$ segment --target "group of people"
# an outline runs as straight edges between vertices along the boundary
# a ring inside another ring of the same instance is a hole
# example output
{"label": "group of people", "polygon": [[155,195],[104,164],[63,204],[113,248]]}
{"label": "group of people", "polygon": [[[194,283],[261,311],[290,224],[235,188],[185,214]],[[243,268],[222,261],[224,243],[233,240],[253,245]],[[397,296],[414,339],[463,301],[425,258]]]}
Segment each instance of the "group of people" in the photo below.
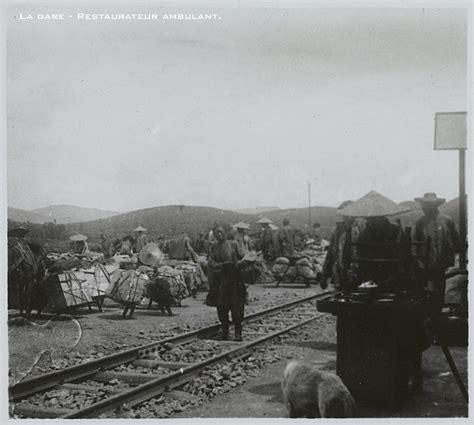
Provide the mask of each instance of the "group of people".
{"label": "group of people", "polygon": [[[139,253],[147,244],[149,242],[146,234],[147,229],[141,226],[136,227],[134,230],[135,236],[127,235],[121,239],[117,239],[114,241],[110,240],[107,234],[101,234],[100,248],[106,259],[118,254],[123,255],[131,255],[134,253]],[[163,237],[159,237],[158,242],[163,241]]]}
{"label": "group of people", "polygon": [[[253,249],[261,251],[265,260],[270,261],[278,256],[294,257],[295,253],[296,230],[291,227],[289,219],[285,217],[279,230],[268,217],[263,217],[257,222],[263,227],[255,239],[250,236],[250,225],[238,222],[229,232],[216,223],[208,234],[203,231],[193,240],[185,231],[177,238],[165,242],[161,236],[158,241],[158,247],[172,259],[198,262],[199,255],[205,254],[208,258],[207,270],[209,285],[208,304],[217,307],[217,313],[222,326],[222,339],[229,338],[229,312],[235,325],[235,340],[240,341],[242,337],[242,322],[246,297],[246,290],[241,271],[245,256]],[[396,258],[402,254],[396,250],[397,243],[403,242],[405,235],[400,220],[391,223],[389,217],[407,210],[374,192],[356,202],[346,201],[339,206],[338,211],[342,218],[332,236],[323,268],[321,285],[324,289],[330,283],[338,290],[350,280],[351,264],[346,258],[353,256],[365,258]],[[457,233],[453,221],[439,212],[438,207],[446,200],[438,198],[434,193],[429,193],[415,200],[421,204],[423,215],[416,223],[412,239],[419,242],[430,239],[429,252],[425,252],[427,260],[423,266],[426,279],[436,301],[437,310],[441,312],[446,284],[445,271],[454,262],[454,254],[459,244]],[[117,243],[112,243],[106,235],[102,235],[101,247],[105,255],[138,253],[147,243],[146,229],[140,226],[135,229],[135,238],[127,236]],[[359,282],[369,280],[379,282],[399,271],[393,265],[362,263],[357,270]],[[319,224],[317,222],[307,240],[319,239]],[[348,241],[357,247],[348,247]]]}
{"label": "group of people", "polygon": [[[439,207],[446,200],[437,197],[435,193],[427,193],[422,197],[414,199],[420,204],[423,215],[416,221],[414,231],[408,228],[403,231],[400,221],[390,222],[388,216],[403,212],[398,204],[386,202],[388,200],[373,192],[356,202],[346,201],[338,209],[343,221],[338,224],[331,240],[324,266],[321,286],[325,289],[330,281],[336,289],[343,289],[352,284],[353,264],[347,259],[356,258],[363,260],[356,271],[355,282],[359,283],[369,280],[377,284],[381,284],[394,277],[397,285],[412,281],[417,287],[423,284],[422,290],[428,289],[431,293],[431,301],[426,318],[411,324],[410,328],[412,345],[411,349],[418,353],[414,366],[414,378],[413,387],[415,391],[420,391],[422,386],[421,354],[431,343],[427,335],[427,327],[436,332],[439,324],[444,303],[446,287],[446,272],[449,267],[454,265],[455,255],[460,250],[460,241],[454,224],[451,218],[439,212]],[[366,220],[365,228],[361,231],[358,220],[362,217]],[[408,252],[401,247],[408,247]]]}
{"label": "group of people", "polygon": [[[330,281],[335,288],[340,288],[348,276],[350,264],[346,259],[352,256],[368,259],[372,258],[389,259],[399,258],[404,254],[396,248],[408,235],[403,231],[400,221],[391,222],[387,217],[406,211],[406,210],[376,193],[372,192],[357,202],[347,201],[339,206],[338,212],[342,217],[342,221],[338,223],[331,239],[323,270],[322,285],[326,287]],[[454,223],[451,218],[440,213],[438,207],[446,200],[438,197],[433,193],[427,193],[422,197],[415,199],[421,206],[424,215],[416,221],[414,230],[409,236],[410,240],[417,243],[414,247],[414,253],[418,259],[425,259],[417,264],[424,272],[429,287],[440,304],[444,296],[446,283],[445,274],[448,267],[454,265],[455,252],[459,252],[459,238]],[[359,280],[383,281],[387,276],[395,274],[390,265],[373,265],[369,267],[361,267],[359,271]],[[360,218],[365,218],[365,228],[361,229],[359,222]],[[371,208],[377,201],[379,206],[378,212]],[[348,241],[355,245],[356,249],[347,246]],[[420,243],[429,241],[426,247]]]}

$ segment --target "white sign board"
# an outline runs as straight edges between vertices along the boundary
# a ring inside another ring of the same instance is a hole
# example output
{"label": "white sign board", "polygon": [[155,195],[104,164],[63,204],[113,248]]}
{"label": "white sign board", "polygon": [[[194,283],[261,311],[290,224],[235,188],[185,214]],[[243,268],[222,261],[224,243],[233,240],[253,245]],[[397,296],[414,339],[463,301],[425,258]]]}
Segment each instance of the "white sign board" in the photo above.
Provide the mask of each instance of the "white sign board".
{"label": "white sign board", "polygon": [[435,134],[434,149],[437,150],[462,149],[467,149],[467,112],[446,112],[444,113],[436,113],[435,118]]}

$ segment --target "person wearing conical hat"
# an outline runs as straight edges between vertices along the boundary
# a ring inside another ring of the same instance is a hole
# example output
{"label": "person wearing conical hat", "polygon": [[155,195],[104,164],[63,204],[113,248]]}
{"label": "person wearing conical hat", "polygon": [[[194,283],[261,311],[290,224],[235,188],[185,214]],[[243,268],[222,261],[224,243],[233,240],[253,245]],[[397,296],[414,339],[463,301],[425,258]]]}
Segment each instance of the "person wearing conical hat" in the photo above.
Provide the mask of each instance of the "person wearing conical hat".
{"label": "person wearing conical hat", "polygon": [[133,230],[136,233],[134,250],[138,255],[148,242],[146,234],[145,235],[146,230],[143,226],[139,226]]}
{"label": "person wearing conical hat", "polygon": [[427,266],[428,281],[429,289],[431,289],[435,298],[436,310],[440,313],[443,306],[446,283],[445,275],[446,269],[450,266],[454,265],[454,257],[459,247],[459,237],[454,224],[451,218],[445,215],[439,213],[438,207],[445,202],[445,199],[437,197],[435,193],[425,193],[424,197],[414,198],[421,206],[424,215],[418,219],[415,225],[414,241],[425,241],[430,238],[430,243],[429,262]]}
{"label": "person wearing conical hat", "polygon": [[87,242],[87,236],[81,234],[77,234],[70,237],[71,244],[72,248],[71,248],[73,253],[80,255],[85,255],[89,253],[89,248]]}
{"label": "person wearing conical hat", "polygon": [[278,240],[276,237],[275,233],[270,226],[273,222],[265,216],[256,222],[262,225],[262,230],[260,238],[260,248],[262,252],[263,256],[266,261],[272,260],[277,254],[278,250]]}
{"label": "person wearing conical hat", "polygon": [[246,232],[246,231],[250,230],[250,226],[242,221],[231,227],[236,229],[237,233],[235,235],[234,239],[236,242],[240,253],[242,257],[246,255],[250,250],[250,239]]}
{"label": "person wearing conical hat", "polygon": [[[402,237],[400,230],[395,224],[391,223],[387,217],[409,211],[410,209],[399,205],[375,191],[371,191],[356,201],[351,203],[337,212],[343,216],[357,218],[357,217],[366,219],[366,227],[360,234],[357,241],[360,245],[357,249],[357,257],[369,259],[397,259],[401,254],[397,246]],[[387,262],[376,263],[366,262],[358,264],[358,278],[363,281],[370,280],[379,283],[398,276],[402,271],[399,264]]]}
{"label": "person wearing conical hat", "polygon": [[284,218],[282,223],[283,227],[280,229],[278,234],[280,246],[280,252],[282,256],[290,257],[294,257],[294,233],[293,229],[290,225],[290,221],[288,218]]}
{"label": "person wearing conical hat", "polygon": [[[336,229],[331,237],[322,272],[321,287],[326,289],[330,280],[334,288],[338,289],[341,287],[346,271],[345,269],[346,265],[344,259],[347,254],[348,256],[346,244],[346,235],[349,230],[351,233],[351,241],[356,242],[359,235],[359,231],[354,218],[355,217],[343,216],[343,221],[336,223]],[[338,212],[353,203],[353,201],[349,200],[343,202],[337,209]]]}

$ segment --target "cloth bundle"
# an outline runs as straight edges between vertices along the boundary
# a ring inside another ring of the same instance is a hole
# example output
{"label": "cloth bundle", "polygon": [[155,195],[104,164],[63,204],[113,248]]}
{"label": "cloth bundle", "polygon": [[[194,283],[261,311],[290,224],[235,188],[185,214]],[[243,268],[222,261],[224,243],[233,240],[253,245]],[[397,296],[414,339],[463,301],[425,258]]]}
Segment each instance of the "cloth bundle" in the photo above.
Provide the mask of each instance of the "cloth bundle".
{"label": "cloth bundle", "polygon": [[278,278],[282,277],[288,271],[289,265],[290,262],[288,258],[284,257],[278,257],[274,262],[274,263],[271,270],[274,276]]}
{"label": "cloth bundle", "polygon": [[177,270],[170,266],[163,266],[158,268],[157,275],[158,278],[162,278],[169,282],[170,289],[170,293],[174,300],[178,303],[183,299],[190,295],[185,283],[183,272],[179,270]]}
{"label": "cloth bundle", "polygon": [[140,304],[145,296],[145,292],[146,286],[149,281],[147,274],[134,270],[128,270],[116,269],[110,277],[110,283],[106,290],[105,295],[113,300],[122,304],[125,303],[129,303]]}
{"label": "cloth bundle", "polygon": [[314,265],[308,258],[304,257],[303,257],[296,262],[296,269],[299,275],[302,276],[307,279],[312,279],[316,278],[317,272]]}

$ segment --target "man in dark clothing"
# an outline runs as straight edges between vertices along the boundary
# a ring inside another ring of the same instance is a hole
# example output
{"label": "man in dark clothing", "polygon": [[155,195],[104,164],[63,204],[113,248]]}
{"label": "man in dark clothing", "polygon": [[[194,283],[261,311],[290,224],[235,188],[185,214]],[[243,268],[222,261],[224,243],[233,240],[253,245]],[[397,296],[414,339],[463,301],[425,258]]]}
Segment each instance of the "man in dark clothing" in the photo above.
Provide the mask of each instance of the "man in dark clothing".
{"label": "man in dark clothing", "polygon": [[[357,252],[358,257],[368,259],[399,259],[401,254],[400,250],[394,244],[400,243],[402,235],[399,228],[385,217],[367,217],[367,223],[365,229],[359,234],[358,243],[368,245],[362,245],[358,247]],[[379,283],[393,277],[397,276],[400,270],[400,264],[386,262],[388,263],[361,263],[359,266],[359,276],[363,281],[367,280],[371,280]],[[374,247],[369,245],[374,243]]]}
{"label": "man in dark clothing", "polygon": [[[433,291],[434,302],[436,313],[439,314],[443,308],[446,285],[446,279],[445,275],[446,269],[454,264],[454,256],[459,247],[459,237],[454,224],[450,217],[439,213],[438,206],[445,202],[445,200],[437,197],[435,193],[426,193],[423,198],[415,198],[421,205],[424,215],[418,219],[415,225],[415,230],[414,241],[426,241],[429,236],[430,244],[429,261],[426,272],[428,283],[428,288]],[[419,254],[423,255],[421,248]]]}
{"label": "man in dark clothing", "polygon": [[[343,221],[336,224],[336,229],[332,235],[322,272],[321,287],[326,290],[330,279],[332,284],[337,290],[341,287],[347,271],[345,269],[346,264],[344,260],[349,253],[347,252],[346,241],[346,235],[349,230],[351,233],[351,241],[356,242],[359,235],[358,229],[355,224],[355,220],[353,217],[343,216]],[[337,209],[338,212],[353,202],[354,201],[344,201]]]}
{"label": "man in dark clothing", "polygon": [[266,217],[262,217],[257,223],[262,224],[262,231],[260,237],[260,248],[266,261],[272,260],[277,254],[279,249],[278,245],[279,243],[274,231],[271,227],[272,221]]}
{"label": "man in dark clothing", "polygon": [[283,218],[283,227],[279,230],[280,253],[282,256],[289,257],[294,257],[294,234],[293,230],[290,226],[290,222],[288,218]]}
{"label": "man in dark clothing", "polygon": [[239,268],[238,268],[241,258],[236,242],[227,239],[225,231],[221,227],[214,230],[216,241],[210,248],[209,266],[212,270],[214,287],[210,290],[215,291],[215,303],[219,320],[222,325],[222,339],[227,341],[229,334],[229,311],[231,312],[233,321],[235,328],[235,341],[242,341],[242,322],[244,314],[244,308],[246,296],[246,290],[245,286],[241,281]]}
{"label": "man in dark clothing", "polygon": [[112,243],[108,238],[106,234],[102,234],[101,237],[101,249],[104,255],[104,258],[109,258],[113,256],[114,254],[114,247]]}

